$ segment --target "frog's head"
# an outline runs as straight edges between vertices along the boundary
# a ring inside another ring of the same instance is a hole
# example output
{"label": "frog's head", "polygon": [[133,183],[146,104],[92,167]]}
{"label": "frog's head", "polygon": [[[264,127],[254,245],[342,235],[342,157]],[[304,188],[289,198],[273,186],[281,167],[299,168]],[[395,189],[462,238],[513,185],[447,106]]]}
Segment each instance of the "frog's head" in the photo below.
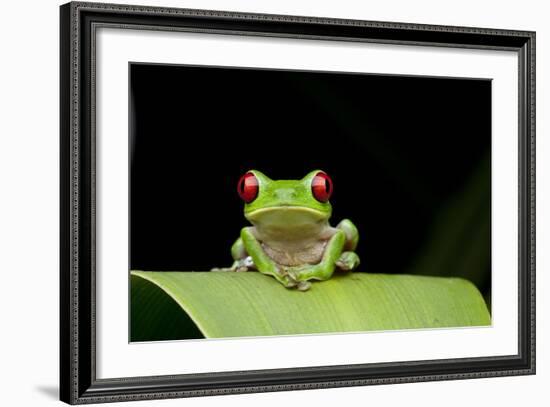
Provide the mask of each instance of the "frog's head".
{"label": "frog's head", "polygon": [[245,203],[244,213],[246,218],[255,225],[279,229],[306,227],[325,222],[331,217],[332,209],[329,199],[332,193],[332,181],[326,173],[320,170],[312,171],[300,180],[273,180],[257,170],[251,170],[243,175],[238,184],[238,193]]}

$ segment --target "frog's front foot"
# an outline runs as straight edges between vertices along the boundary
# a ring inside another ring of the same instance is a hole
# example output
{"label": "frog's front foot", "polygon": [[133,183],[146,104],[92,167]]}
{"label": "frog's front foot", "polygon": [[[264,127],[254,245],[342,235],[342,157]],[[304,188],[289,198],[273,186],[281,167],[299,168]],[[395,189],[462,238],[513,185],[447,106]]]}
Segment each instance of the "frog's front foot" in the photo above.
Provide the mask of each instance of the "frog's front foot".
{"label": "frog's front foot", "polygon": [[347,251],[342,253],[338,260],[335,263],[338,268],[345,271],[356,269],[359,266],[360,262],[359,256],[355,252]]}
{"label": "frog's front foot", "polygon": [[254,264],[253,260],[251,256],[248,256],[244,258],[236,261],[235,263],[238,263],[235,271],[239,272],[240,271],[246,271],[254,269]]}
{"label": "frog's front foot", "polygon": [[232,266],[227,268],[212,268],[211,271],[234,272],[245,272],[251,270],[253,270],[255,266],[251,256],[247,256],[247,257],[241,259],[235,260]]}
{"label": "frog's front foot", "polygon": [[311,287],[311,283],[307,281],[297,281],[292,278],[288,278],[287,282],[285,285],[285,287],[290,289],[295,288],[300,291],[306,291]]}
{"label": "frog's front foot", "polygon": [[299,281],[296,287],[299,291],[307,291],[311,287],[311,283],[308,281]]}
{"label": "frog's front foot", "polygon": [[312,284],[306,281],[298,281],[296,278],[296,274],[293,268],[289,267],[280,267],[280,276],[278,279],[285,287],[290,289],[295,288],[301,291],[305,291],[309,289]]}
{"label": "frog's front foot", "polygon": [[322,264],[309,265],[305,265],[296,267],[289,268],[287,271],[290,277],[297,282],[297,288],[301,290],[301,291],[305,291],[310,288],[311,284],[310,280],[327,280],[330,276],[330,271]]}

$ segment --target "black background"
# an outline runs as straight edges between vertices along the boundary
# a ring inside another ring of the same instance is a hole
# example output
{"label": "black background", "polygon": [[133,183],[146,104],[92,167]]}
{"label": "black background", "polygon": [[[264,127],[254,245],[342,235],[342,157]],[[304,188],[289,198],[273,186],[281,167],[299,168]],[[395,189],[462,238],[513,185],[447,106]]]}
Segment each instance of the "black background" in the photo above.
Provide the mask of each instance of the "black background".
{"label": "black background", "polygon": [[136,270],[177,271],[206,270],[231,264],[230,247],[247,221],[243,218],[243,205],[236,192],[238,178],[248,169],[257,169],[274,179],[299,179],[313,169],[323,169],[332,177],[334,185],[332,225],[344,218],[352,219],[360,233],[359,253],[363,272],[456,275],[468,278],[478,285],[487,298],[490,292],[490,192],[491,84],[490,80],[416,77],[162,65],[130,64],[130,125],[131,181],[130,203],[131,241],[130,268]]}

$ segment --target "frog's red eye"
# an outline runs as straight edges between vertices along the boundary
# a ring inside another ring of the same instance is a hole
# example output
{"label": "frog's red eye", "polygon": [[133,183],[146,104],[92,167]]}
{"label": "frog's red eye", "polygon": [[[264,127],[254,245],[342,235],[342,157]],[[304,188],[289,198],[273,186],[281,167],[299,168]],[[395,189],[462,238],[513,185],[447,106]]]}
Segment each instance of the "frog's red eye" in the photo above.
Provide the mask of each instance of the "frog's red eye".
{"label": "frog's red eye", "polygon": [[244,202],[249,203],[253,201],[257,197],[259,189],[259,183],[257,178],[252,172],[248,172],[241,177],[238,184],[238,192],[240,197]]}
{"label": "frog's red eye", "polygon": [[329,200],[331,196],[333,191],[332,180],[327,174],[323,172],[319,172],[313,177],[311,186],[313,195],[319,202],[325,203]]}

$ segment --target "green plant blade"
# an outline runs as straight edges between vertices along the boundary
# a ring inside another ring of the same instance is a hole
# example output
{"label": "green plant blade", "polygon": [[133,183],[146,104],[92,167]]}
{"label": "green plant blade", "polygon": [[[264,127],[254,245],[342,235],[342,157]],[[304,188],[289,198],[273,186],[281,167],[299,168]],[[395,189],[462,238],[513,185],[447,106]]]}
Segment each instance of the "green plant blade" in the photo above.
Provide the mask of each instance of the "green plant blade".
{"label": "green plant blade", "polygon": [[195,339],[204,337],[195,324],[176,302],[163,290],[155,284],[143,278],[132,276],[131,281],[130,320],[130,341],[132,342],[185,339]]}
{"label": "green plant blade", "polygon": [[[256,272],[154,272],[132,271],[131,287],[132,291],[132,331],[131,338],[136,340],[181,339],[197,337],[197,333],[189,323],[190,319],[205,338],[237,337],[384,330],[474,326],[485,326],[491,323],[490,316],[482,296],[474,285],[464,279],[405,275],[350,273],[336,276],[327,281],[314,283],[308,292],[286,289],[272,278]],[[139,324],[133,322],[138,318]]]}
{"label": "green plant blade", "polygon": [[491,169],[491,159],[487,156],[480,163],[478,168],[458,193],[437,212],[427,239],[414,262],[414,267],[410,270],[411,274],[438,276],[446,277],[451,276],[464,278],[470,281],[483,291],[490,289],[491,273]]}

